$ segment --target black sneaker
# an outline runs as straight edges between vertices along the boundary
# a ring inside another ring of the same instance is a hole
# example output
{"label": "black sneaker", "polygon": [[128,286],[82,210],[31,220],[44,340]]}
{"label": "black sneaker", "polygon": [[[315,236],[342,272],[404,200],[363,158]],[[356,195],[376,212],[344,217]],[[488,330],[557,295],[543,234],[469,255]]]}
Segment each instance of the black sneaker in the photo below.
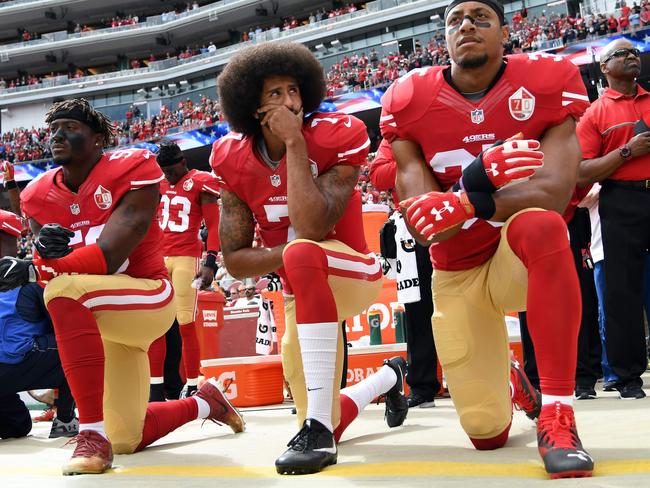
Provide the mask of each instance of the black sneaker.
{"label": "black sneaker", "polygon": [[577,431],[573,409],[571,406],[557,403],[542,406],[537,426],[537,435],[538,449],[543,461],[545,468],[551,479],[565,478],[588,477],[592,476],[594,465],[593,459],[583,447]]}
{"label": "black sneaker", "polygon": [[407,403],[409,408],[419,407],[420,408],[430,408],[435,407],[434,397],[428,398],[426,397],[412,391],[411,391],[407,397]]}
{"label": "black sneaker", "polygon": [[279,474],[287,474],[291,475],[310,474],[318,472],[330,465],[337,464],[337,449],[333,433],[315,419],[306,419],[301,430],[287,444],[289,448],[275,462],[276,469]]}
{"label": "black sneaker", "polygon": [[57,418],[53,419],[53,420],[49,436],[49,438],[74,437],[79,433],[79,420],[75,417],[69,422],[63,422]]}
{"label": "black sneaker", "polygon": [[635,400],[645,398],[646,394],[643,389],[639,386],[635,385],[624,385],[619,390],[619,397],[624,400]]}
{"label": "black sneaker", "polygon": [[615,380],[613,381],[605,381],[603,384],[603,391],[607,392],[616,391],[617,391],[617,381]]}
{"label": "black sneaker", "polygon": [[407,416],[409,406],[406,398],[404,395],[404,373],[406,370],[406,361],[401,357],[397,356],[384,361],[384,365],[388,366],[395,371],[397,378],[397,382],[390,390],[385,393],[385,420],[390,428],[396,427],[402,425]]}
{"label": "black sneaker", "polygon": [[582,400],[595,399],[597,396],[595,389],[592,387],[586,387],[578,386],[575,390],[575,400]]}

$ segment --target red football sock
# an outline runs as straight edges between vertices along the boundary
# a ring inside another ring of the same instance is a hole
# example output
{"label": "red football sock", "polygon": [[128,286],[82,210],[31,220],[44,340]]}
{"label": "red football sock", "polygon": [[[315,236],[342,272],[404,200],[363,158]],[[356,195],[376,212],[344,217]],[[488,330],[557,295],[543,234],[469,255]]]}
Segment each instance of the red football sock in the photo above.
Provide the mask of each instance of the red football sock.
{"label": "red football sock", "polygon": [[344,431],[358,415],[358,407],[354,401],[344,394],[340,394],[340,407],[341,413],[340,422],[334,432],[335,441],[338,443]]}
{"label": "red football sock", "polygon": [[182,339],[182,358],[186,375],[188,379],[194,379],[198,377],[200,373],[200,350],[194,321],[187,324],[181,324],[179,328]]}
{"label": "red football sock", "polygon": [[295,297],[296,307],[296,324],[305,324],[338,322],[338,316],[336,303],[328,282],[328,266],[327,257],[322,248],[312,243],[299,243],[291,246],[284,252],[283,261],[285,270]]}
{"label": "red football sock", "polygon": [[512,249],[528,269],[527,315],[529,328],[535,351],[539,373],[541,391],[548,395],[568,396],[573,395],[577,354],[577,342],[581,316],[581,294],[573,257],[570,249],[566,225],[558,213],[547,211],[532,211],[520,214],[510,223],[507,234],[508,241]]}
{"label": "red football sock", "polygon": [[79,422],[83,424],[95,423],[103,421],[104,365],[104,351],[100,333],[95,319],[91,311],[76,301],[69,298],[62,297],[51,300],[47,307],[53,321],[59,354],[65,375],[79,411]]}
{"label": "red football sock", "polygon": [[163,402],[148,403],[141,442],[136,449],[137,452],[159,439],[181,426],[198,418],[198,406],[195,398],[186,398],[186,399]]}
{"label": "red football sock", "polygon": [[148,352],[150,367],[150,376],[160,378],[164,377],[164,365],[166,353],[166,343],[165,334],[154,341],[150,346]]}
{"label": "red football sock", "polygon": [[511,427],[511,423],[509,423],[505,430],[501,433],[494,437],[487,439],[475,439],[470,437],[470,440],[474,446],[478,450],[492,450],[500,448],[504,446],[508,439],[509,431]]}

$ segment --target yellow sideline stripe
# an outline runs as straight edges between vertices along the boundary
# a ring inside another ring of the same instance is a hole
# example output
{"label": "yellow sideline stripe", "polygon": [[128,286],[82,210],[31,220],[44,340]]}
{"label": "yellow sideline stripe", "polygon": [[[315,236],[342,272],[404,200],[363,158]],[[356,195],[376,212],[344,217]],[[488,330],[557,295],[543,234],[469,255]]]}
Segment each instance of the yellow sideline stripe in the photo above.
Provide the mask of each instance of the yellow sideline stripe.
{"label": "yellow sideline stripe", "polygon": [[[406,478],[426,476],[449,477],[476,477],[527,478],[548,479],[540,462],[503,464],[423,461],[402,461],[397,462],[358,464],[342,464],[329,467],[322,472],[312,476],[325,477],[391,477]],[[112,476],[203,477],[238,478],[269,478],[278,476],[274,467],[214,466],[184,466],[164,465],[155,466],[116,467],[105,474]],[[650,474],[650,458],[641,460],[623,460],[597,461],[594,476],[610,476],[630,474]],[[21,475],[42,476],[61,476],[60,468],[25,467],[0,467],[0,476],[17,476]]]}

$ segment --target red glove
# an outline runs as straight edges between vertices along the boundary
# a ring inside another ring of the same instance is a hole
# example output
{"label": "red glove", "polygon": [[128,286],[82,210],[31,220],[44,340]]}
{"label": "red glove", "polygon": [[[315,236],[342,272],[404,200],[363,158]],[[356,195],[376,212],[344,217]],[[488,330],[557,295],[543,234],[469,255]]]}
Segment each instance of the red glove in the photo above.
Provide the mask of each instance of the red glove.
{"label": "red glove", "polygon": [[505,185],[514,181],[531,177],[543,164],[544,153],[539,151],[540,143],[536,140],[523,140],[523,133],[518,133],[502,143],[498,143],[484,151],[464,170],[459,185],[456,189],[462,189],[469,192],[477,192],[492,193]]}
{"label": "red glove", "polygon": [[470,203],[465,192],[444,193],[440,192],[430,192],[423,195],[413,197],[401,202],[400,206],[406,210],[407,221],[425,238],[430,241],[436,235],[458,225],[475,216],[474,206]]}
{"label": "red glove", "polygon": [[2,161],[2,163],[0,163],[0,170],[2,171],[3,175],[3,181],[5,184],[10,181],[14,181],[15,178],[14,173],[14,168],[12,164],[10,162],[6,161]]}

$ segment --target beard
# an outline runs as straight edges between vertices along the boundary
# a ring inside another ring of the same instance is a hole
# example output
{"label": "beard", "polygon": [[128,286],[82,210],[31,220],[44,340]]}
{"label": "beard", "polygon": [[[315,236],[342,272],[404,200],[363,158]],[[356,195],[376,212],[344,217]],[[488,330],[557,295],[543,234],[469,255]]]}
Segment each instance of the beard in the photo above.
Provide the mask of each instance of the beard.
{"label": "beard", "polygon": [[456,64],[461,67],[467,69],[472,69],[479,68],[483,66],[487,63],[488,59],[488,55],[484,53],[479,55],[471,56],[467,56],[457,61]]}

